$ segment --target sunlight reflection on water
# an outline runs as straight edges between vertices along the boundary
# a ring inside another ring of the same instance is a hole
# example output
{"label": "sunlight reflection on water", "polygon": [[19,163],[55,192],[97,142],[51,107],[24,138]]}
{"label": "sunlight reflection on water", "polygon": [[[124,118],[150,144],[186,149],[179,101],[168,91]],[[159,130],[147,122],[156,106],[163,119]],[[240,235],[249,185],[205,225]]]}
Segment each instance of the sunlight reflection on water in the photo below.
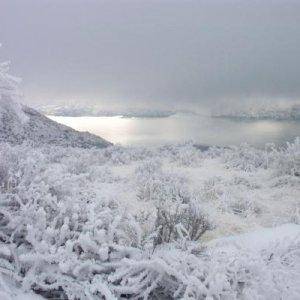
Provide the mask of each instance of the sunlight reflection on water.
{"label": "sunlight reflection on water", "polygon": [[202,144],[213,145],[236,145],[245,142],[257,146],[261,146],[272,141],[276,144],[282,144],[288,141],[292,141],[295,137],[300,135],[300,121],[276,121],[268,120],[246,121],[206,117],[197,115],[183,114],[178,114],[165,118],[122,118],[121,116],[107,117],[74,117],[50,116],[51,119],[80,131],[88,131],[104,138],[114,143],[118,143],[124,145],[154,145],[173,142],[181,142],[191,140]]}

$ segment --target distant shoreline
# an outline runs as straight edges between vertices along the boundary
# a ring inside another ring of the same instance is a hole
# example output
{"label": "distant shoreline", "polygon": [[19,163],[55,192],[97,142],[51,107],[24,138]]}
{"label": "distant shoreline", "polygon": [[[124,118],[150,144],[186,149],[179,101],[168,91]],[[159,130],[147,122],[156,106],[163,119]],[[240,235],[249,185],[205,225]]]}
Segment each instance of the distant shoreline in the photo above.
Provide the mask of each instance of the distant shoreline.
{"label": "distant shoreline", "polygon": [[280,117],[262,116],[240,116],[222,115],[212,115],[209,117],[214,118],[225,119],[229,119],[239,121],[264,121],[262,120],[269,121],[300,121],[300,116],[292,117]]}

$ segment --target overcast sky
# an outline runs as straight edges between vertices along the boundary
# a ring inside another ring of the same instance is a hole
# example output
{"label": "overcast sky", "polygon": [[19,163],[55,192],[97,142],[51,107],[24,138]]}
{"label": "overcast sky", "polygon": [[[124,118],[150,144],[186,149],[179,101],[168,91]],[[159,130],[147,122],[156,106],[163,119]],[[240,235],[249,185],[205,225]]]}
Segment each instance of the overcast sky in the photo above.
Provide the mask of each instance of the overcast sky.
{"label": "overcast sky", "polygon": [[217,103],[222,99],[234,99],[241,102],[244,98],[300,100],[300,1],[252,1],[231,1],[139,0],[135,1],[97,0],[0,0],[0,41],[3,46],[0,52],[1,61],[8,58],[12,61],[12,72],[23,78],[23,89],[27,102],[52,103],[72,100],[85,103],[94,102],[107,105],[118,103],[129,106],[136,105],[179,106]]}

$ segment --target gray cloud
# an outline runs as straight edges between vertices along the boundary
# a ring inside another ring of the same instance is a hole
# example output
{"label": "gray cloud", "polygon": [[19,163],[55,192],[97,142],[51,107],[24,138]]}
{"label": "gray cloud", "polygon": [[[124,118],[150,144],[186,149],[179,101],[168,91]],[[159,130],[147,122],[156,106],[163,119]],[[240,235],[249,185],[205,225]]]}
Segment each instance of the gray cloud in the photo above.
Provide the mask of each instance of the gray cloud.
{"label": "gray cloud", "polygon": [[73,99],[77,101],[91,101],[107,103],[138,104],[149,103],[159,105],[173,103],[177,105],[188,104],[214,103],[220,99],[241,99],[251,97],[298,99],[300,94],[300,1],[218,1],[150,0],[146,1],[56,0],[0,0],[0,37],[3,47],[0,53],[1,58],[10,58],[13,63],[13,72],[24,79],[23,85],[27,100],[43,102]]}

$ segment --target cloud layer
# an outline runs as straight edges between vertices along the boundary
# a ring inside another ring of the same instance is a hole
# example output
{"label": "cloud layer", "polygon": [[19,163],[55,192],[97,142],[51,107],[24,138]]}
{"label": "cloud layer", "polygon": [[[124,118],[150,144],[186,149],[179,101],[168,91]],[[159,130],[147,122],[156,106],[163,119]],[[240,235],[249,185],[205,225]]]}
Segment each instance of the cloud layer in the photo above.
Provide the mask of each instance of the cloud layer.
{"label": "cloud layer", "polygon": [[226,99],[241,101],[246,98],[258,98],[295,100],[300,96],[300,1],[193,1],[171,0],[150,1],[42,0],[1,0],[0,5],[0,36],[3,47],[0,58],[10,58],[13,63],[13,71],[24,79],[24,91],[28,100],[41,102],[74,100],[127,105],[150,105],[163,106],[171,103],[177,106],[196,105],[214,103]]}

